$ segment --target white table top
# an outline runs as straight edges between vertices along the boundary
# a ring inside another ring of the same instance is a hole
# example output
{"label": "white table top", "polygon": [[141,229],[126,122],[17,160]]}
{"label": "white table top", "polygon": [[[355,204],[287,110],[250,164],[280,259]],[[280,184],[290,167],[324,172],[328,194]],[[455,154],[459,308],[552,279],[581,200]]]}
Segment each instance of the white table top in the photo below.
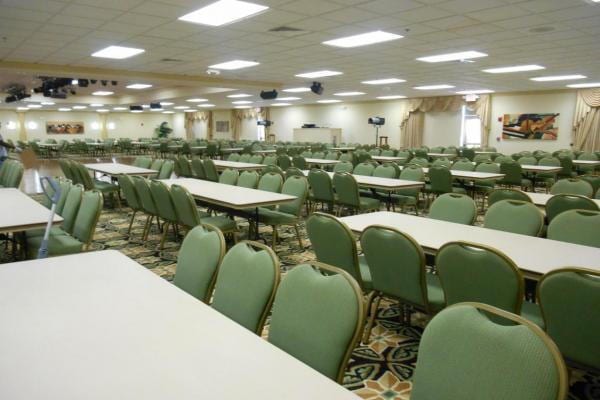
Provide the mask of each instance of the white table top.
{"label": "white table top", "polygon": [[[45,207],[24,193],[17,189],[11,188],[0,188],[0,218],[0,233],[25,231],[30,229],[45,228],[50,215],[50,210]],[[63,221],[63,218],[55,214],[53,222],[57,224]]]}
{"label": "white table top", "polygon": [[91,164],[84,164],[85,167],[90,170],[101,173],[111,176],[126,175],[156,175],[159,171],[124,164],[116,163],[93,163]]}
{"label": "white table top", "polygon": [[456,154],[436,153],[427,153],[429,157],[438,158],[456,158],[457,156]]}
{"label": "white table top", "polygon": [[376,161],[381,162],[391,162],[402,161],[406,160],[406,157],[385,156],[384,156],[372,156],[371,158]]}
{"label": "white table top", "polygon": [[536,172],[560,172],[563,168],[559,166],[553,166],[533,165],[523,165],[521,166],[523,171]]}
{"label": "white table top", "polygon": [[576,165],[593,166],[600,165],[600,161],[588,160],[573,160],[573,164]]}
{"label": "white table top", "polygon": [[60,145],[57,143],[38,143],[38,146],[41,147],[57,147]]}
{"label": "white table top", "polygon": [[[474,180],[497,179],[501,179],[506,175],[499,173],[493,173],[472,171],[450,170],[451,174],[454,178]],[[427,175],[429,171],[429,168],[425,167],[422,171]]]}
{"label": "white table top", "polygon": [[264,169],[265,165],[260,164],[240,162],[223,160],[213,160],[214,163],[217,169],[223,169],[227,168],[241,170],[255,170]]}
{"label": "white table top", "polygon": [[340,162],[339,160],[319,159],[317,158],[305,158],[305,159],[308,164],[325,165],[332,165],[336,164]]}
{"label": "white table top", "polygon": [[240,152],[244,150],[244,148],[241,148],[238,147],[234,148],[221,148],[220,151],[223,152]]}
{"label": "white table top", "polygon": [[[554,195],[547,193],[538,193],[529,192],[525,193],[527,194],[534,204],[538,205],[539,206],[545,207],[547,202]],[[600,207],[600,199],[590,199],[594,202]]]}
{"label": "white table top", "polygon": [[276,153],[277,150],[273,149],[262,149],[260,150],[252,150],[253,153],[261,154]]}
{"label": "white table top", "polygon": [[6,327],[0,330],[0,398],[14,400],[81,400],[133,399],[156,400],[238,399],[291,400],[322,399],[344,400],[359,399],[354,394],[171,284],[117,251],[103,251],[0,265],[0,319]]}
{"label": "white table top", "polygon": [[[394,190],[412,188],[418,188],[422,187],[426,184],[423,182],[407,180],[377,177],[360,175],[352,175],[360,186],[369,188],[387,190]],[[308,176],[310,170],[303,170],[304,176]],[[326,172],[330,175],[329,176],[333,178],[334,172]]]}
{"label": "white table top", "polygon": [[190,146],[190,149],[195,150],[203,150],[207,148],[207,146]]}
{"label": "white table top", "polygon": [[354,151],[355,149],[355,147],[332,147],[331,150],[338,151]]}
{"label": "white table top", "polygon": [[495,154],[498,152],[494,151],[475,151],[475,154]]}
{"label": "white table top", "polygon": [[230,185],[190,178],[180,178],[176,179],[162,180],[169,186],[176,184],[185,187],[194,197],[208,203],[214,204],[238,210],[285,203],[295,200],[295,196],[288,195]]}
{"label": "white table top", "polygon": [[340,218],[354,231],[361,232],[367,227],[375,224],[391,226],[412,236],[424,249],[435,252],[444,244],[453,241],[467,241],[486,245],[497,249],[503,252],[515,262],[517,266],[529,275],[538,276],[563,267],[585,267],[600,271],[600,248],[579,245],[547,239],[522,235],[479,227],[459,224],[392,212],[376,212]]}

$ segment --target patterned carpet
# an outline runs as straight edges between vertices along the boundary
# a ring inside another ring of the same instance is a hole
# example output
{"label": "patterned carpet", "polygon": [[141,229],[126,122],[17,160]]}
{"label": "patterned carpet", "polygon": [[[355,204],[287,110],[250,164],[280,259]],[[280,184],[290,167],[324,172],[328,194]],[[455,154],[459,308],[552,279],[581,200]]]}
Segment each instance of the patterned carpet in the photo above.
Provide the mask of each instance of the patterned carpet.
{"label": "patterned carpet", "polygon": [[[424,324],[424,316],[417,314],[413,315],[412,327],[401,324],[397,305],[383,302],[379,310],[370,343],[356,348],[350,361],[343,384],[364,399],[374,400],[409,399],[411,386],[410,380],[415,368],[419,343]],[[127,241],[126,234],[130,216],[126,209],[121,212],[106,208],[102,213],[92,246],[94,250],[107,249],[119,250],[165,279],[172,280],[176,269],[176,258],[180,243],[170,236],[163,252],[159,253],[156,249],[160,239],[155,225],[147,242],[140,241],[144,217],[136,218],[131,241]],[[276,251],[281,260],[284,272],[293,266],[314,258],[307,239],[303,240],[305,248],[299,248],[293,229],[281,228],[280,233],[281,242],[276,247]],[[572,371],[569,400],[585,400],[600,399],[600,376],[582,371]],[[271,228],[261,228],[261,236],[271,244]],[[247,230],[247,222],[238,220],[242,232],[238,238],[243,239]],[[306,237],[304,227],[300,232]]]}

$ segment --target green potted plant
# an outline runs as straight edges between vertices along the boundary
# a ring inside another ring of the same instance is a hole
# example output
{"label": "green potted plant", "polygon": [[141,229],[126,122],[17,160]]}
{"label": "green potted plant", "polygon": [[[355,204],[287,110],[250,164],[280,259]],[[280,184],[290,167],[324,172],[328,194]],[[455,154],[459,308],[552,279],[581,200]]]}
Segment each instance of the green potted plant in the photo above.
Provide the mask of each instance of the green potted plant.
{"label": "green potted plant", "polygon": [[159,138],[168,138],[168,135],[174,130],[168,126],[168,122],[165,121],[155,128],[155,135]]}

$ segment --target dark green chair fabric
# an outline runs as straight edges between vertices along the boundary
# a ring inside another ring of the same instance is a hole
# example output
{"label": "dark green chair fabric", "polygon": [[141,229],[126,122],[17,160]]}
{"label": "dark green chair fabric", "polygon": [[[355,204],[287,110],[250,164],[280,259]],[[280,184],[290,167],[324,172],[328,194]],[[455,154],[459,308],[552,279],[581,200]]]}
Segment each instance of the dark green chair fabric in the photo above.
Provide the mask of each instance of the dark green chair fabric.
{"label": "dark green chair fabric", "polygon": [[372,282],[372,288],[376,296],[370,298],[370,302],[377,298],[376,302],[369,321],[365,341],[368,341],[378,307],[382,297],[389,297],[431,315],[443,308],[445,304],[442,289],[437,276],[426,272],[425,255],[418,243],[410,236],[390,227],[373,225],[364,230],[360,238],[361,247],[370,271]]}
{"label": "dark green chair fabric", "polygon": [[[63,217],[63,222],[58,226],[53,226],[51,229],[51,235],[69,235],[73,233],[73,230],[78,211],[80,206],[83,193],[83,186],[79,185],[71,185],[65,193],[64,202],[61,213],[56,212]],[[45,229],[37,229],[26,231],[26,237],[43,236],[45,233]],[[63,198],[63,194],[61,192],[61,199]]]}
{"label": "dark green chair fabric", "polygon": [[600,273],[594,270],[578,268],[565,268],[555,270],[543,276],[537,287],[538,298],[545,324],[546,331],[557,345],[565,358],[569,361],[586,369],[593,368],[600,371],[600,345],[598,332],[600,332],[600,316],[597,311],[600,303]]}
{"label": "dark green chair fabric", "polygon": [[[419,188],[408,188],[406,189],[402,189],[395,191],[392,195],[392,204],[396,203],[401,206],[403,211],[405,206],[413,206],[417,215],[418,215],[418,202],[421,189]],[[417,165],[409,165],[402,169],[399,179],[423,182],[425,178],[425,175],[422,168]]]}
{"label": "dark green chair fabric", "polygon": [[299,169],[295,167],[289,167],[285,172],[285,178],[286,180],[291,177],[293,176],[306,177],[302,171],[302,170]]}
{"label": "dark green chair fabric", "polygon": [[336,202],[336,197],[333,188],[332,179],[328,173],[319,169],[312,169],[308,175],[308,181],[312,190],[312,194],[310,200],[313,205],[313,210],[316,209],[317,203],[321,203],[323,206],[327,205],[330,212],[332,211]]}
{"label": "dark green chair fabric", "polygon": [[[143,211],[141,201],[138,196],[137,191],[134,185],[132,178],[128,175],[122,175],[118,177],[119,186],[124,195],[128,207],[132,209],[132,213],[127,233],[128,237],[130,236],[135,216],[138,211]],[[163,166],[164,169],[164,163]]]}
{"label": "dark green chair fabric", "polygon": [[227,169],[223,170],[219,178],[218,182],[223,184],[232,185],[236,185],[239,177],[239,173],[237,170],[227,168]]}
{"label": "dark green chair fabric", "polygon": [[357,164],[352,173],[355,175],[372,176],[375,169],[375,168],[372,163],[366,162],[362,162],[364,163]]}
{"label": "dark green chair fabric", "polygon": [[174,161],[170,160],[165,160],[162,166],[158,175],[158,179],[170,179],[173,172],[174,166]]}
{"label": "dark green chair fabric", "polygon": [[191,166],[194,176],[198,179],[205,180],[207,179],[203,161],[198,157],[193,157],[191,161]]}
{"label": "dark green chair fabric", "polygon": [[219,176],[215,165],[213,160],[209,158],[208,158],[204,160],[203,164],[205,172],[206,178],[208,180],[214,182],[218,182],[219,180]]}
{"label": "dark green chair fabric", "polygon": [[379,199],[360,196],[358,184],[354,176],[348,173],[335,173],[333,177],[333,184],[338,197],[337,201],[339,206],[338,211],[339,215],[344,207],[348,208],[351,212],[361,212],[376,211],[380,209],[380,203]]}
{"label": "dark green chair fabric", "polygon": [[[372,286],[370,271],[364,256],[358,256],[356,241],[348,226],[334,216],[325,213],[315,212],[310,216],[306,222],[306,230],[314,252],[316,256],[317,261],[331,265],[342,269],[350,274],[358,283],[365,293],[370,291]],[[335,246],[331,245],[331,238],[336,238]]]}
{"label": "dark green chair fabric", "polygon": [[483,226],[486,228],[530,236],[540,236],[544,225],[544,216],[537,206],[531,203],[517,200],[500,200],[489,207],[484,217],[484,222]]}
{"label": "dark green chair fabric", "polygon": [[489,192],[488,199],[488,206],[491,206],[497,202],[504,200],[514,200],[528,202],[532,202],[531,198],[524,192],[520,190],[516,189],[508,188],[499,188],[493,190]]}
{"label": "dark green chair fabric", "polygon": [[558,194],[568,194],[579,195],[588,197],[592,197],[593,193],[593,188],[590,183],[586,181],[581,179],[571,178],[563,179],[556,182],[550,189],[550,193],[555,195]]}
{"label": "dark green chair fabric", "polygon": [[320,269],[324,270],[325,275],[310,265],[298,265],[288,272],[279,286],[275,299],[269,329],[268,341],[331,379],[341,383],[348,360],[358,340],[363,326],[364,310],[362,295],[355,281],[344,271],[317,263]]}
{"label": "dark green chair fabric", "polygon": [[291,167],[292,165],[291,161],[288,155],[284,154],[283,155],[279,155],[277,158],[277,165],[284,171]]}
{"label": "dark green chair fabric", "polygon": [[477,215],[477,207],[473,199],[466,195],[455,193],[448,193],[440,196],[435,200],[433,202],[429,211],[429,218],[462,224],[471,225],[474,223]]}
{"label": "dark green chair fabric", "polygon": [[474,171],[475,167],[475,164],[467,159],[468,160],[458,160],[452,164],[451,170],[470,171]]}
{"label": "dark green chair fabric", "polygon": [[461,187],[453,187],[453,180],[451,172],[447,167],[443,166],[431,166],[428,173],[430,182],[430,187],[429,191],[435,195],[439,195],[449,193],[453,193],[466,194],[466,190]]}
{"label": "dark green chair fabric", "polygon": [[158,210],[151,192],[149,181],[148,179],[138,176],[131,176],[137,195],[141,205],[141,210],[147,215],[142,236],[142,240],[146,241],[152,226],[152,222],[155,217],[157,221],[158,226]]}
{"label": "dark green chair fabric", "polygon": [[152,159],[148,157],[137,157],[134,159],[133,166],[134,166],[142,168],[146,168],[149,169],[152,163]]}
{"label": "dark green chair fabric", "polygon": [[549,223],[547,235],[548,239],[556,240],[588,246],[600,248],[600,212],[581,210],[571,210],[560,213]]}
{"label": "dark green chair fabric", "polygon": [[[482,304],[466,303],[453,306],[441,312],[430,321],[421,338],[410,400],[465,400],[469,399],[504,400],[565,400],[568,388],[568,380],[565,364],[556,346],[540,328],[520,317]],[[502,318],[503,324],[495,323]]]}
{"label": "dark green chair fabric", "polygon": [[263,329],[267,315],[270,310],[280,278],[280,264],[278,258],[272,250],[262,244],[254,242],[241,242],[232,247],[225,256],[219,268],[213,298],[212,307],[218,311],[247,329],[260,335]]}
{"label": "dark green chair fabric", "polygon": [[169,188],[165,183],[154,180],[150,182],[151,194],[155,202],[158,218],[163,220],[161,240],[159,246],[159,250],[162,250],[168,233],[169,227],[172,227],[176,237],[177,233],[176,227],[178,223],[178,219],[172,199]]}
{"label": "dark green chair fabric", "polygon": [[228,155],[227,160],[228,161],[239,162],[240,158],[240,154],[236,153],[232,153]]}
{"label": "dark green chair fabric", "polygon": [[212,296],[213,289],[216,279],[218,268],[223,258],[226,248],[224,237],[220,230],[208,225],[198,225],[189,231],[182,244],[178,254],[176,273],[173,279],[173,283],[179,288],[198,299],[208,304]]}
{"label": "dark green chair fabric", "polygon": [[262,173],[263,175],[270,172],[271,173],[275,173],[279,174],[285,181],[285,174],[284,172],[279,166],[270,164],[272,165],[267,165],[262,169]]}
{"label": "dark green chair fabric", "polygon": [[281,174],[269,172],[261,176],[261,177],[258,183],[258,189],[261,190],[277,193],[280,193],[283,185],[283,178]]}
{"label": "dark green chair fabric", "polygon": [[547,202],[545,207],[546,211],[546,217],[549,224],[558,214],[570,210],[577,209],[595,211],[600,211],[598,205],[591,199],[585,196],[568,194],[559,194],[551,196]]}
{"label": "dark green chair fabric", "polygon": [[498,184],[509,186],[515,186],[526,189],[532,188],[532,184],[531,180],[523,178],[523,173],[522,166],[518,163],[514,161],[510,162],[504,162],[500,163],[500,173],[505,174],[503,178],[497,181]]}
{"label": "dark green chair fabric", "polygon": [[259,177],[258,173],[255,171],[245,171],[240,174],[240,175],[237,182],[237,186],[254,189],[256,189],[258,183]]}
{"label": "dark green chair fabric", "polygon": [[353,172],[354,167],[352,163],[347,161],[343,161],[334,165],[333,170],[333,172],[340,173],[342,172],[351,173]]}

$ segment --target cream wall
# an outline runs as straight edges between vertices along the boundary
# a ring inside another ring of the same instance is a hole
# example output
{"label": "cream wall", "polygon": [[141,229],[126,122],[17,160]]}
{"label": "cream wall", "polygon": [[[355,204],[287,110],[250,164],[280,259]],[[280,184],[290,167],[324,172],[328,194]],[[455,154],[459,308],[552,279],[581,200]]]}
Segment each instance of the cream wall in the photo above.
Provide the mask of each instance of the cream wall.
{"label": "cream wall", "polygon": [[[572,129],[576,100],[576,91],[562,91],[560,92],[553,92],[529,94],[496,94],[492,96],[491,113],[492,122],[489,140],[490,146],[496,147],[499,152],[510,154],[526,150],[534,150],[538,149],[552,152],[559,149],[569,148],[572,141]],[[558,137],[556,141],[544,141],[538,140],[534,141],[520,140],[496,140],[502,136],[502,124],[501,119],[504,114],[512,114],[515,113],[560,113],[558,120]]]}
{"label": "cream wall", "polygon": [[461,127],[462,117],[461,112],[430,112],[425,114],[423,141],[423,145],[430,147],[441,146],[447,147],[450,146],[460,146]]}
{"label": "cream wall", "polygon": [[[231,130],[231,110],[214,110],[213,113],[213,138],[218,140],[219,139],[233,139],[233,134]],[[230,128],[229,132],[225,132],[217,133],[216,128],[216,121],[230,121]]]}

